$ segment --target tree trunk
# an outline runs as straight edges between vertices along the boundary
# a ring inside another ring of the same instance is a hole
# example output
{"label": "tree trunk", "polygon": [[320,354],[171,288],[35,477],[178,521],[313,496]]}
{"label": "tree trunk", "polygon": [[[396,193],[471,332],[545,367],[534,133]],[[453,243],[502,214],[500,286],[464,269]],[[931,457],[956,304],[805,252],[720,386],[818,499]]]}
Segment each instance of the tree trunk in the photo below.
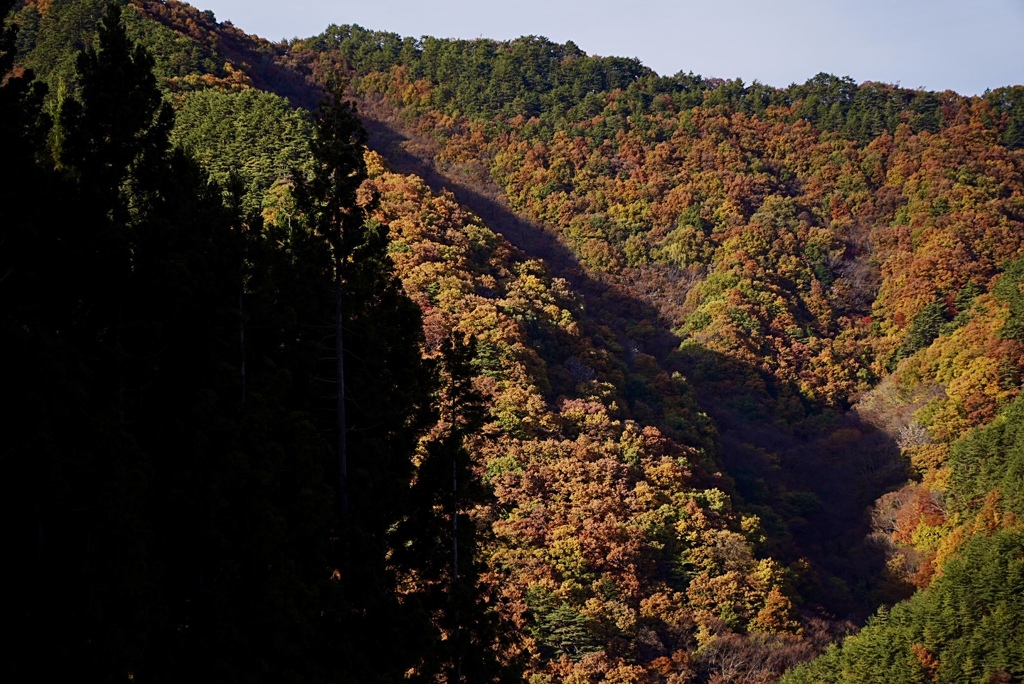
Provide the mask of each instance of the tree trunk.
{"label": "tree trunk", "polygon": [[244,277],[239,293],[238,301],[239,313],[239,345],[240,367],[240,379],[241,391],[240,402],[243,407],[246,400],[246,385],[247,381],[246,374],[245,326],[244,292],[245,288]]}
{"label": "tree trunk", "polygon": [[337,398],[336,415],[338,434],[339,502],[339,508],[341,527],[341,569],[343,581],[347,583],[349,579],[349,507],[348,484],[347,423],[345,399],[344,336],[343,278],[340,259],[336,269],[336,350]]}

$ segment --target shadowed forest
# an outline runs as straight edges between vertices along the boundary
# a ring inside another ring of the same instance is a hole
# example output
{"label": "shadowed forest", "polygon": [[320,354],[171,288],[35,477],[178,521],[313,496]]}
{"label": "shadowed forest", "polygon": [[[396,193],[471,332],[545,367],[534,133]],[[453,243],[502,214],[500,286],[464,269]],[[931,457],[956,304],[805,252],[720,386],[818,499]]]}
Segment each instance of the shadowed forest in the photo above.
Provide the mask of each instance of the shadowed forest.
{"label": "shadowed forest", "polygon": [[822,75],[784,89],[683,73],[660,76],[633,59],[595,56],[536,36],[507,41],[411,38],[339,24],[314,37],[272,44],[177,0],[0,0],[0,137],[4,145],[0,271],[2,377],[12,399],[1,449],[11,578],[5,601],[18,629],[0,656],[0,676],[11,683],[68,677],[90,681],[724,684],[730,682],[1024,682],[1024,675],[1024,150],[1024,85],[968,97]]}

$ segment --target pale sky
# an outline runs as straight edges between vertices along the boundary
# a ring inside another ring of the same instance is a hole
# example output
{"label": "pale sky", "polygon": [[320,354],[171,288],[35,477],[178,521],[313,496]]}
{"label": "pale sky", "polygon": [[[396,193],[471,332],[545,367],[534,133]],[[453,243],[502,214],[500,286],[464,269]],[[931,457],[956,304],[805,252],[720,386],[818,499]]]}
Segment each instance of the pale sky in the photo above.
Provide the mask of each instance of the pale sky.
{"label": "pale sky", "polygon": [[508,0],[500,2],[484,0],[192,0],[197,7],[212,10],[220,21],[229,20],[244,30],[271,40],[317,35],[330,24],[350,24],[412,36],[509,39],[523,35],[544,36],[556,42],[573,41],[589,55],[636,57],[663,76],[690,71],[707,77],[742,78],[747,84],[755,80],[778,87],[803,82],[822,71],[863,81],[895,82],[905,87],[976,94],[1005,85],[1024,84],[1024,0],[675,0]]}

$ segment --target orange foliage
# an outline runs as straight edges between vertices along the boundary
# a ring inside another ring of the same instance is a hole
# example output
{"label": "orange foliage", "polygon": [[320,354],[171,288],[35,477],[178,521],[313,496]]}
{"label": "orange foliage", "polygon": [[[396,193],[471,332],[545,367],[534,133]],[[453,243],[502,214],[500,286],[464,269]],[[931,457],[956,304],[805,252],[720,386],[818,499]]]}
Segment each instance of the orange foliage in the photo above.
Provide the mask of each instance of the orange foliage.
{"label": "orange foliage", "polygon": [[[538,588],[585,618],[595,632],[606,635],[604,652],[578,660],[550,659],[534,666],[563,681],[646,682],[652,673],[663,673],[664,681],[687,682],[691,673],[687,654],[698,626],[716,622],[727,598],[733,612],[732,629],[769,632],[797,630],[780,567],[755,558],[749,539],[761,534],[754,523],[742,525],[712,474],[700,471],[701,454],[667,438],[658,430],[624,418],[614,388],[624,384],[610,358],[583,335],[576,314],[577,306],[565,282],[550,278],[538,264],[527,261],[446,194],[432,194],[418,178],[388,173],[382,160],[370,152],[367,165],[373,172],[360,194],[364,201],[376,200],[373,218],[389,225],[392,237],[391,256],[408,292],[424,311],[427,345],[435,344],[446,329],[457,328],[477,336],[480,374],[476,383],[488,399],[491,422],[472,443],[477,469],[493,489],[494,505],[478,517],[491,523],[494,539],[485,552],[489,577],[503,597],[506,616],[525,630],[536,620],[528,598]],[[667,569],[678,563],[681,572],[694,575],[686,592],[673,589]],[[543,334],[554,357],[540,358],[530,335]],[[554,404],[544,397],[556,374],[565,394]],[[673,379],[664,377],[664,391],[671,397]],[[530,641],[533,649],[547,648],[542,642]]]}

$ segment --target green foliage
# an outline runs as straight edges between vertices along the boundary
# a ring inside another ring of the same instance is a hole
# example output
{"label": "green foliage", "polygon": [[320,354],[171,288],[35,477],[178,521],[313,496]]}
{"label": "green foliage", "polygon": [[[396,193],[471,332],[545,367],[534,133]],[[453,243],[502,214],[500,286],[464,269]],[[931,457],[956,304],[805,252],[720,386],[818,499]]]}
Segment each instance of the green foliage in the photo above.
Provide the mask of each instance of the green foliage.
{"label": "green foliage", "polygon": [[[97,25],[112,0],[53,0],[45,14],[40,15],[37,9],[31,6],[22,11],[28,30],[19,49],[25,56],[26,65],[33,69],[41,79],[49,83],[55,92],[60,85],[72,91],[77,82],[76,61],[81,50],[93,44]],[[116,5],[123,5],[127,2],[114,1]]]}
{"label": "green foliage", "polygon": [[309,141],[312,135],[312,126],[304,112],[292,108],[284,98],[254,89],[232,92],[209,89],[186,94],[177,107],[176,124],[171,137],[172,141],[198,160],[209,173],[212,180],[222,187],[230,189],[236,186],[242,190],[241,207],[246,215],[257,215],[274,200],[270,190],[277,184],[287,184],[293,173],[304,177],[311,169]]}
{"label": "green foliage", "polygon": [[1018,149],[1024,146],[1024,86],[1017,85],[1009,87],[1000,88],[986,94],[986,99],[991,103],[998,113],[1004,116],[1006,120],[1005,129],[1002,136],[1002,143],[1009,149]]}
{"label": "green foliage", "polygon": [[950,493],[957,508],[967,514],[978,513],[990,492],[998,492],[999,509],[1024,517],[1024,396],[1017,398],[1002,414],[985,427],[977,429],[953,445],[949,459],[953,471],[950,483]]}
{"label": "green foliage", "polygon": [[897,355],[897,359],[907,357],[931,344],[940,334],[949,318],[947,307],[940,301],[935,301],[924,307],[914,318],[909,328],[904,342]]}
{"label": "green foliage", "polygon": [[[173,114],[157,88],[152,57],[140,46],[134,45],[127,36],[120,21],[121,8],[117,3],[109,5],[98,33],[99,50],[89,47],[77,56],[77,69],[82,99],[68,98],[60,102],[57,156],[62,164],[72,170],[93,195],[92,199],[99,207],[115,212],[116,220],[127,220],[128,204],[136,203],[147,194],[147,186],[159,184],[160,165],[168,146],[168,135],[173,123]],[[137,196],[130,201],[124,193],[133,193]],[[130,180],[136,187],[124,187]]]}
{"label": "green foliage", "polygon": [[858,634],[847,638],[840,647],[833,646],[818,660],[798,667],[781,680],[786,684],[801,682],[842,682],[850,684],[884,682],[896,684],[926,681],[949,682],[970,682],[1013,681],[1024,676],[1024,641],[1016,637],[1024,627],[1024,532],[1006,530],[971,539],[959,557],[948,562],[942,575],[926,590],[888,612],[881,612]]}
{"label": "green foliage", "polygon": [[[399,66],[407,69],[412,80],[424,79],[431,84],[430,105],[439,110],[476,117],[541,117],[548,137],[569,122],[589,121],[602,111],[601,95],[623,90],[626,95],[617,108],[624,115],[634,115],[649,109],[657,102],[670,102],[677,109],[728,107],[742,113],[763,115],[769,106],[793,107],[793,117],[810,121],[822,131],[836,132],[865,144],[884,132],[894,133],[900,123],[907,122],[916,131],[937,132],[943,124],[940,99],[934,94],[875,83],[856,84],[852,79],[821,73],[804,83],[780,90],[756,82],[746,87],[741,80],[725,81],[681,73],[671,77],[659,76],[634,59],[587,56],[571,41],[561,45],[533,35],[503,42],[485,39],[467,40],[403,38],[395,33],[372,31],[354,25],[330,26],[322,35],[298,42],[292,47],[337,55],[347,67],[360,76],[387,72]],[[612,139],[612,131],[594,131],[598,138]]]}
{"label": "green foliage", "polygon": [[560,599],[544,587],[536,586],[530,588],[526,600],[531,612],[532,622],[529,633],[544,647],[549,650],[549,655],[563,654],[574,660],[579,660],[589,653],[593,653],[601,650],[601,643],[595,631],[596,625],[593,620],[582,613],[580,609]]}
{"label": "green foliage", "polygon": [[224,61],[193,39],[181,34],[146,16],[138,8],[132,7],[123,14],[126,32],[130,39],[147,50],[154,58],[154,73],[161,84],[174,77],[183,77],[193,74],[211,74],[224,76]]}
{"label": "green foliage", "polygon": [[424,78],[436,86],[431,96],[433,106],[476,116],[535,116],[552,111],[566,112],[590,94],[626,88],[640,78],[654,75],[635,59],[587,57],[574,43],[556,44],[544,38],[531,36],[503,42],[484,39],[470,40],[439,39],[428,37],[418,40],[384,32],[371,32],[356,25],[330,26],[322,35],[299,43],[303,47],[338,54],[349,68],[361,75],[386,71],[395,66],[407,67],[414,79]]}
{"label": "green foliage", "polygon": [[710,262],[716,247],[715,243],[710,239],[708,229],[699,214],[699,205],[694,205],[681,216],[677,226],[658,246],[654,254],[661,261],[681,267],[706,264]]}
{"label": "green foliage", "polygon": [[1000,333],[1001,338],[1020,341],[1024,342],[1024,257],[1008,264],[993,291],[996,297],[1009,304],[1010,314]]}
{"label": "green foliage", "polygon": [[953,299],[953,306],[955,313],[951,320],[943,324],[940,328],[940,335],[949,335],[965,325],[972,318],[972,310],[973,302],[976,297],[984,292],[983,288],[972,282],[970,282],[962,288]]}
{"label": "green foliage", "polygon": [[[43,114],[43,102],[47,89],[45,85],[35,80],[35,74],[30,70],[18,76],[13,73],[18,51],[17,46],[25,30],[16,23],[7,24],[0,21],[0,94],[0,124],[11,168],[9,178],[16,183],[29,181],[23,174],[34,175],[32,163],[49,132],[51,120]],[[5,1],[0,6],[0,17],[5,17],[12,3]],[[11,199],[18,197],[18,192],[11,192]]]}
{"label": "green foliage", "polygon": [[934,93],[910,90],[878,83],[857,84],[849,77],[840,78],[830,74],[821,73],[801,85],[793,85],[785,92],[789,101],[799,103],[795,114],[810,121],[823,131],[835,131],[847,138],[866,144],[884,132],[894,133],[901,122],[908,121],[915,131],[937,132],[943,124],[939,101]]}

